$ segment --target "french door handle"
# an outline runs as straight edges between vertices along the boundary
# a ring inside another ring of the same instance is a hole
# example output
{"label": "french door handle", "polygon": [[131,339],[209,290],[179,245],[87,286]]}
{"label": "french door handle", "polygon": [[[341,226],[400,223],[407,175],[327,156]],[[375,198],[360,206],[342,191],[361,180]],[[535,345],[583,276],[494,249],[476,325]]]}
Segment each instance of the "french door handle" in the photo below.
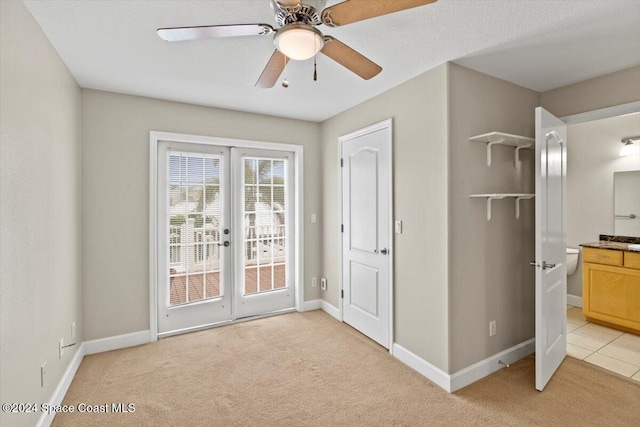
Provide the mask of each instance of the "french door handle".
{"label": "french door handle", "polygon": [[556,264],[546,263],[546,261],[543,261],[542,263],[542,267],[543,271],[545,269],[553,268],[557,265]]}
{"label": "french door handle", "polygon": [[384,248],[380,250],[374,249],[374,253],[379,254],[385,255],[388,254],[388,249],[386,248]]}
{"label": "french door handle", "polygon": [[224,241],[223,243],[219,243],[216,245],[221,246],[228,247],[230,246],[230,242],[228,241]]}
{"label": "french door handle", "polygon": [[548,263],[545,261],[543,261],[541,265],[537,263],[534,261],[533,261],[528,264],[531,266],[535,266],[533,267],[540,268],[540,266],[543,270],[553,268],[557,265],[555,264]]}

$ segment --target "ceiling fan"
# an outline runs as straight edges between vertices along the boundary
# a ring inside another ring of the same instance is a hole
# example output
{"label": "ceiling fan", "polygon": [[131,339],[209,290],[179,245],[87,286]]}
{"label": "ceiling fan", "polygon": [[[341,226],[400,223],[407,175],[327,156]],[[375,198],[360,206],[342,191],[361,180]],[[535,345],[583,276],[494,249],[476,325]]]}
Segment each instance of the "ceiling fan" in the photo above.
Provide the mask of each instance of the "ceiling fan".
{"label": "ceiling fan", "polygon": [[362,78],[368,80],[381,72],[382,68],[361,54],[335,38],[324,34],[315,27],[322,24],[335,27],[432,3],[438,0],[350,0],[325,8],[326,0],[270,0],[271,7],[275,13],[275,19],[280,28],[275,28],[267,24],[245,24],[163,28],[157,30],[158,35],[164,40],[169,42],[232,37],[274,35],[275,50],[255,85],[261,88],[272,88],[284,70],[289,60],[305,60],[315,56],[319,52],[334,60]]}

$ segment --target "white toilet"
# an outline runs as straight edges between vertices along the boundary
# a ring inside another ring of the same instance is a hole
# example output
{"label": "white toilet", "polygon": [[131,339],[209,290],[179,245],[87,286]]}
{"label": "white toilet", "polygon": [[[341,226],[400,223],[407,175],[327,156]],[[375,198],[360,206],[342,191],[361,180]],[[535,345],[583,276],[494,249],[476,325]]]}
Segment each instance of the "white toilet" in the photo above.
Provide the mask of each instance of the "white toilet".
{"label": "white toilet", "polygon": [[572,275],[576,272],[578,263],[579,250],[575,248],[571,248],[567,247],[566,250],[566,267],[567,265],[566,271],[567,275]]}

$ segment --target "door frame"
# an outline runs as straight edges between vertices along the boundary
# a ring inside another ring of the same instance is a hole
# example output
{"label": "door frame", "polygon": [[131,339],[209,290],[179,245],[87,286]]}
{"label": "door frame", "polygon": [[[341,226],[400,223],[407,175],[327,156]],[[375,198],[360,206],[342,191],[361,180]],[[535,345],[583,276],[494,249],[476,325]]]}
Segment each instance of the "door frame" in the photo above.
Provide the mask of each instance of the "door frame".
{"label": "door frame", "polygon": [[[338,137],[338,164],[341,165],[342,160],[343,142],[380,130],[388,128],[392,138],[388,141],[389,147],[389,156],[388,163],[390,176],[389,185],[389,193],[390,197],[389,210],[390,223],[388,225],[388,232],[390,256],[387,257],[389,265],[389,293],[388,297],[389,309],[389,353],[393,355],[394,333],[394,270],[393,270],[395,254],[394,245],[394,222],[393,207],[394,203],[393,188],[393,122],[392,117],[382,121]],[[343,247],[343,232],[340,230],[339,235],[338,290],[339,291],[338,298],[339,320],[343,323],[343,299],[341,295],[344,289],[343,276],[344,264]],[[343,217],[343,167],[338,167],[339,181],[339,214],[340,224],[344,224]]]}
{"label": "door frame", "polygon": [[[176,142],[253,149],[288,151],[294,154],[293,162],[294,174],[294,213],[293,217],[294,237],[293,245],[294,261],[294,274],[295,310],[299,312],[304,311],[304,192],[303,145],[238,139],[155,131],[150,131],[149,172],[149,317],[149,341],[154,342],[158,340],[157,304],[158,300],[157,290],[158,244],[157,226],[158,222],[157,208],[158,194],[158,172],[157,168],[158,154],[158,145],[160,141]],[[228,324],[237,321],[221,322],[221,324]],[[248,320],[243,318],[237,322]],[[209,327],[215,325],[207,325],[203,327]],[[192,330],[202,329],[197,327]]]}

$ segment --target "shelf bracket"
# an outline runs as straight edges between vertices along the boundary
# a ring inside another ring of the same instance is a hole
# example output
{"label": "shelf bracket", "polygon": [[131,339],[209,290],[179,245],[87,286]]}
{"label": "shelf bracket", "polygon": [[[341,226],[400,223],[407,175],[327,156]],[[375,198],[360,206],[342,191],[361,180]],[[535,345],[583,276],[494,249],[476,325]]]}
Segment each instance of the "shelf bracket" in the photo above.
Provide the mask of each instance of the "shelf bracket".
{"label": "shelf bracket", "polygon": [[491,166],[492,161],[491,150],[492,146],[498,144],[502,144],[500,143],[504,142],[504,139],[497,139],[499,140],[492,141],[487,143],[487,166]]}
{"label": "shelf bracket", "polygon": [[520,157],[519,152],[520,150],[532,147],[533,144],[532,143],[530,144],[517,146],[515,149],[515,160],[514,165],[517,169],[520,165]]}
{"label": "shelf bracket", "polygon": [[519,196],[521,197],[516,197],[515,202],[515,218],[518,219],[519,219],[520,215],[520,200],[528,200],[533,198],[535,196]]}
{"label": "shelf bracket", "polygon": [[487,221],[490,221],[491,219],[491,208],[492,200],[499,200],[504,199],[504,196],[500,197],[501,196],[495,197],[497,196],[491,196],[487,197]]}

